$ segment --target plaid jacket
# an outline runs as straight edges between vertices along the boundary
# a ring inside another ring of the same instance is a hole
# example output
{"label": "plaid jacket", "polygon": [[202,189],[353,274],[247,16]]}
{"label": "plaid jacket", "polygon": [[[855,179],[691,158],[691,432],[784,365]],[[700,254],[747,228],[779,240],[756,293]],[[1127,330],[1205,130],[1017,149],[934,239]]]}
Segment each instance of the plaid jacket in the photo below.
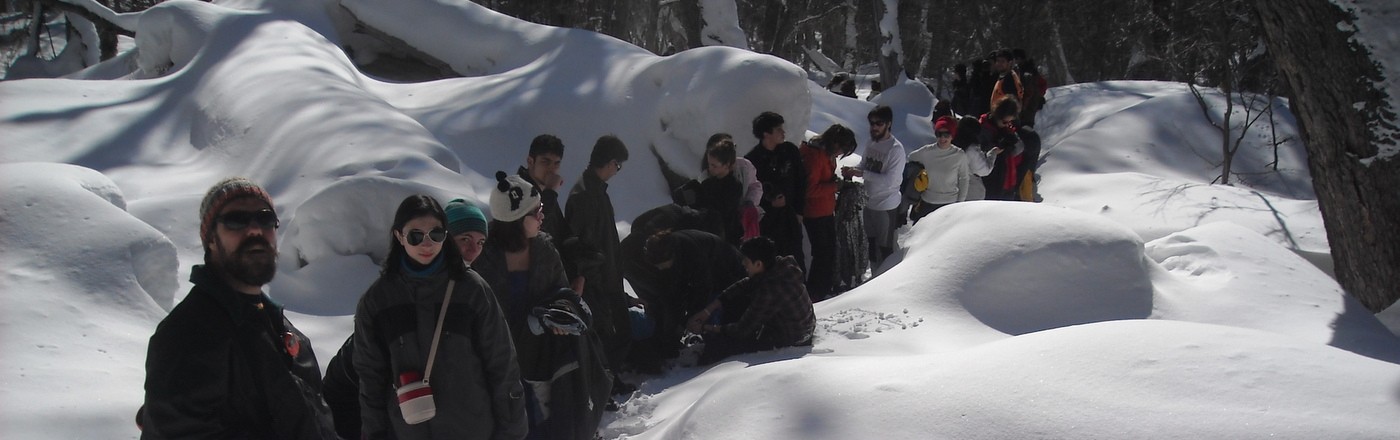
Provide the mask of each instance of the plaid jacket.
{"label": "plaid jacket", "polygon": [[749,305],[737,321],[723,326],[724,334],[736,338],[749,338],[773,343],[778,346],[790,346],[810,343],[815,324],[813,307],[803,282],[803,273],[791,256],[783,256],[778,259],[773,267],[758,275],[743,279],[730,286],[720,296],[726,299],[737,299],[748,296]]}

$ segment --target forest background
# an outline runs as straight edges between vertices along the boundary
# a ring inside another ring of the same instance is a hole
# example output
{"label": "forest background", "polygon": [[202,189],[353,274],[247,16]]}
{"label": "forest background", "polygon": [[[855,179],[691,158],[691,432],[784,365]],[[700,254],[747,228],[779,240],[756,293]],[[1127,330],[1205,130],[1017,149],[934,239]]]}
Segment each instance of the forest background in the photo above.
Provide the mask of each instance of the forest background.
{"label": "forest background", "polygon": [[[708,45],[728,45],[774,55],[810,70],[832,74],[837,71],[889,75],[901,71],[928,84],[938,97],[950,96],[955,64],[970,64],[998,48],[1022,48],[1035,60],[1051,86],[1121,79],[1165,80],[1277,96],[1288,96],[1262,41],[1262,28],[1250,3],[1243,0],[1098,0],[1080,1],[936,0],[472,0],[501,13],[536,23],[601,32],[662,55]],[[64,11],[86,13],[63,2],[6,0],[0,7],[0,60],[6,64],[38,42],[27,37],[38,29],[29,18],[42,6],[49,21]],[[118,12],[138,12],[160,2],[155,0],[97,0]],[[101,38],[103,59],[115,53],[116,38]],[[96,20],[99,32],[114,34],[124,32]]]}

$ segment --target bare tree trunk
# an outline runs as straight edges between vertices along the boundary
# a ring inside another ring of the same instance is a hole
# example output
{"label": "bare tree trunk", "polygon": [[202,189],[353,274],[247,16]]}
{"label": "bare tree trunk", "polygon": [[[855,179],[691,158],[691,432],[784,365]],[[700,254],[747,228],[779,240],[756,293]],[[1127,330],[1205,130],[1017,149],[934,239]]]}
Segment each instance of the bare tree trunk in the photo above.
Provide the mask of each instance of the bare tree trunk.
{"label": "bare tree trunk", "polygon": [[[98,33],[100,60],[112,59],[117,53],[117,35],[125,35],[134,37],[134,32],[119,27],[83,7],[59,0],[35,0],[35,8],[51,9],[77,15],[94,23]],[[42,21],[42,13],[34,16]],[[106,6],[111,6],[102,2],[98,2]]]}
{"label": "bare tree trunk", "polygon": [[1220,126],[1221,136],[1222,160],[1220,180],[1222,185],[1231,185],[1230,180],[1235,149],[1232,149],[1230,131],[1231,123],[1233,114],[1234,100],[1228,87],[1221,90],[1226,102],[1226,107],[1223,113],[1221,127]]}
{"label": "bare tree trunk", "polygon": [[1327,0],[1257,0],[1253,3],[1263,22],[1264,39],[1294,95],[1290,105],[1298,119],[1335,266],[1335,274],[1341,286],[1373,312],[1381,311],[1400,299],[1400,157],[1392,154],[1400,142],[1395,136],[1397,116],[1385,91],[1375,88],[1382,76],[1399,74],[1393,65],[1383,73],[1368,51],[1353,42],[1355,18]]}
{"label": "bare tree trunk", "polygon": [[882,83],[886,87],[891,87],[898,83],[899,78],[903,74],[902,47],[898,25],[897,15],[899,0],[893,0],[892,4],[887,4],[887,0],[871,0],[874,7],[874,18],[879,21],[876,26],[879,30],[881,45],[879,59]]}
{"label": "bare tree trunk", "polygon": [[[1235,149],[1231,149],[1231,125],[1235,101],[1233,95],[1236,75],[1234,62],[1233,64],[1230,59],[1232,52],[1222,50],[1216,61],[1224,70],[1220,89],[1225,100],[1226,106],[1222,116],[1222,120],[1220,128],[1221,134],[1222,162],[1221,183],[1229,186]],[[1231,26],[1221,26],[1222,41],[1230,41]],[[1247,130],[1248,126],[1242,129]]]}
{"label": "bare tree trunk", "polygon": [[669,8],[669,12],[676,18],[675,23],[680,25],[682,29],[673,29],[673,33],[684,38],[683,44],[672,43],[676,52],[703,46],[702,39],[702,31],[704,24],[700,1],[676,1],[663,6]]}
{"label": "bare tree trunk", "polygon": [[46,21],[44,17],[44,7],[42,3],[36,0],[32,5],[32,17],[29,33],[29,42],[26,53],[37,58],[39,54],[40,46],[40,30],[46,25]]}
{"label": "bare tree trunk", "polygon": [[845,28],[844,51],[842,67],[847,71],[854,71],[856,64],[856,54],[858,43],[858,34],[856,24],[856,8],[854,0],[845,0],[846,9],[845,20]]}
{"label": "bare tree trunk", "polygon": [[[1070,71],[1070,66],[1069,61],[1065,53],[1063,41],[1061,36],[1059,22],[1054,19],[1053,12],[1053,8],[1051,3],[1047,2],[1045,10],[1046,10],[1047,18],[1051,24],[1053,45],[1060,62],[1059,63],[1062,70],[1062,75],[1061,82],[1064,84],[1071,84],[1075,82],[1074,78]],[[1043,72],[1048,75],[1050,72],[1048,69]]]}
{"label": "bare tree trunk", "polygon": [[[929,29],[931,18],[931,5],[929,1],[922,2],[920,15],[919,28],[917,33],[923,54],[919,63],[918,63],[916,71],[919,76],[927,77],[930,75],[931,61],[934,55],[934,45],[932,39],[932,34]],[[940,91],[942,88],[942,68],[936,76]]]}

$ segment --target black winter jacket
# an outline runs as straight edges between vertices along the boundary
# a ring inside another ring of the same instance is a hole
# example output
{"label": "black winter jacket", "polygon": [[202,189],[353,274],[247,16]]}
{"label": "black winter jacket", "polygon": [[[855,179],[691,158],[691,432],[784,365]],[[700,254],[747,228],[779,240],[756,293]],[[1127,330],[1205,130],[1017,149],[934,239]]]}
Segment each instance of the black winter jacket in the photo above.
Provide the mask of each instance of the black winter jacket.
{"label": "black winter jacket", "polygon": [[516,171],[520,177],[540,189],[543,212],[545,217],[541,225],[541,230],[549,235],[556,246],[574,236],[564,212],[560,207],[558,191],[542,188],[529,174],[527,168],[521,167]]}
{"label": "black winter jacket", "polygon": [[468,269],[465,279],[457,280],[447,312],[430,380],[437,412],[433,419],[414,425],[406,424],[400,411],[395,391],[399,375],[406,371],[424,372],[450,275],[446,269],[422,278],[403,272],[383,274],[367,291],[361,299],[355,315],[354,367],[359,376],[362,434],[365,438],[430,439],[521,439],[528,433],[524,396],[516,356],[506,323],[487,284],[474,272]]}
{"label": "black winter jacket", "polygon": [[700,208],[708,211],[723,224],[724,231],[723,237],[730,243],[736,246],[740,244],[744,232],[741,221],[740,212],[741,201],[743,194],[742,184],[731,174],[722,178],[718,177],[711,177],[700,183],[700,189],[697,203]]}
{"label": "black winter jacket", "polygon": [[630,337],[630,318],[628,314],[628,297],[623,287],[623,276],[618,256],[619,242],[613,205],[607,192],[608,184],[601,180],[591,169],[585,171],[571,191],[566,204],[566,213],[571,229],[580,241],[601,253],[601,265],[590,273],[584,273],[586,281],[583,296],[591,308],[594,315],[594,327],[607,346],[609,354],[620,357]]}
{"label": "black winter jacket", "polygon": [[142,439],[182,438],[336,439],[329,412],[320,395],[321,384],[319,368],[309,339],[285,319],[282,308],[263,295],[252,296],[230,289],[212,269],[199,264],[192,269],[190,280],[195,284],[188,295],[163,319],[150,339],[146,362],[145,401],[142,413]]}
{"label": "black winter jacket", "polygon": [[[760,143],[744,156],[756,167],[758,180],[764,184],[764,198],[761,204],[765,212],[772,210],[771,200],[779,194],[784,195],[788,207],[800,215],[804,211],[806,196],[806,172],[798,147],[790,142],[783,142],[770,151],[764,148]],[[770,187],[773,192],[769,192]]]}
{"label": "black winter jacket", "polygon": [[675,259],[671,268],[665,272],[665,276],[671,282],[673,295],[686,316],[698,311],[719,295],[722,290],[746,275],[742,263],[742,257],[737,249],[722,238],[707,232],[696,230],[672,231],[671,236],[675,241]]}
{"label": "black winter jacket", "polygon": [[328,363],[323,380],[323,396],[332,413],[336,432],[342,439],[361,439],[361,425],[359,391],[359,375],[355,372],[353,363],[354,343],[353,331]]}

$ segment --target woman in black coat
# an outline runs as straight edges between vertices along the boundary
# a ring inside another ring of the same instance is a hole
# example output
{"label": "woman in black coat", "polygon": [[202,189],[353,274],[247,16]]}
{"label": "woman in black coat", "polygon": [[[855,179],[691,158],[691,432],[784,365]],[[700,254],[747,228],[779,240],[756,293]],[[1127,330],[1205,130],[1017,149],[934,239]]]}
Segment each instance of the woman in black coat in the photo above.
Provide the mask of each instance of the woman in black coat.
{"label": "woman in black coat", "polygon": [[588,327],[591,323],[590,310],[580,296],[570,289],[559,254],[546,234],[539,232],[544,216],[539,191],[523,179],[497,172],[498,185],[489,198],[492,220],[484,251],[472,265],[490,285],[506,317],[519,357],[520,369],[530,391],[530,438],[557,439],[593,439],[612,386],[597,337]]}

